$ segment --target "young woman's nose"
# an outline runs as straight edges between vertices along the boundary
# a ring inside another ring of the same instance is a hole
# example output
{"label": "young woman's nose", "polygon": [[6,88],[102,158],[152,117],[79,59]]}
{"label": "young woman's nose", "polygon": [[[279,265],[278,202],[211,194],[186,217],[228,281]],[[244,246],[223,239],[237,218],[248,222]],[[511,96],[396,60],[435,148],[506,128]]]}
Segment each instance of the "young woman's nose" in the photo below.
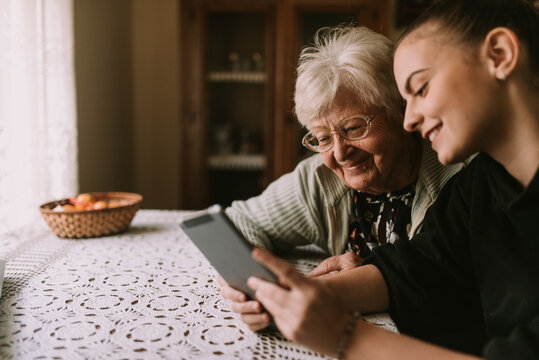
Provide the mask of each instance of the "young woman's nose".
{"label": "young woman's nose", "polygon": [[421,131],[421,126],[423,119],[422,115],[420,115],[420,113],[414,109],[414,106],[409,103],[405,107],[404,121],[403,125],[405,130],[409,131],[407,132]]}

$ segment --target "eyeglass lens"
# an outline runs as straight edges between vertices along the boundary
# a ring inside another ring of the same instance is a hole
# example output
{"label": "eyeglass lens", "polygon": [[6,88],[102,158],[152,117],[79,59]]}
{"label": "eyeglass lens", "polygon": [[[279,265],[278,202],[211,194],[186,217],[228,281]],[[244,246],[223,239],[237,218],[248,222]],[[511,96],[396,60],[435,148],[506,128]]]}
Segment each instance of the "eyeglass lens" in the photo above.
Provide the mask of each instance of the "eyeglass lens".
{"label": "eyeglass lens", "polygon": [[304,141],[305,143],[316,150],[322,151],[327,150],[332,147],[333,141],[332,134],[337,132],[344,138],[348,140],[356,140],[365,136],[368,130],[369,120],[361,116],[356,116],[343,120],[334,131],[326,128],[315,128],[305,136]]}

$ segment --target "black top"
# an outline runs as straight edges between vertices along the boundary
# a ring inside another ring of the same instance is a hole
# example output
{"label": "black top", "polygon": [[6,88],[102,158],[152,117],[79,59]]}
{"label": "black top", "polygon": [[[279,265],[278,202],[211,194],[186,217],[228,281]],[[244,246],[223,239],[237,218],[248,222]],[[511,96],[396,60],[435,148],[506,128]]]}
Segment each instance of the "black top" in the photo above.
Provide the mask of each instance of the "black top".
{"label": "black top", "polygon": [[424,221],[424,231],[409,241],[399,241],[378,247],[364,263],[372,263],[380,269],[388,286],[390,299],[390,313],[400,331],[435,343],[471,353],[482,354],[489,359],[539,359],[539,170],[525,190],[501,165],[485,154],[479,154],[469,166],[450,180],[441,192],[436,202],[428,211]]}

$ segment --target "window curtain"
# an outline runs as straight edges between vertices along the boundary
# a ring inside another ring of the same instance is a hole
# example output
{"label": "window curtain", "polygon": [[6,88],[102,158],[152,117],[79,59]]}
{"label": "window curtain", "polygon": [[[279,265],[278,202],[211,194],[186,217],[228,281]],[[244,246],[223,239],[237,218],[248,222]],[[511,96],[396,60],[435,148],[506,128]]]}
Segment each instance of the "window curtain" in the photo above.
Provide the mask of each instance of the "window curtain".
{"label": "window curtain", "polygon": [[73,195],[78,191],[77,145],[73,47],[73,0],[0,0],[0,233],[40,218],[39,205],[45,202]]}

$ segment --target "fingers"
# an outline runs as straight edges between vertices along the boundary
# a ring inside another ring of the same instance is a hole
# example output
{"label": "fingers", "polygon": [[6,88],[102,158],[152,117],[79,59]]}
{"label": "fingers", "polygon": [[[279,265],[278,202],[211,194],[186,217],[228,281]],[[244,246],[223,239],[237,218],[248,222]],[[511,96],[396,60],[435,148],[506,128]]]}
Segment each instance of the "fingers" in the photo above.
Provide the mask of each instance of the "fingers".
{"label": "fingers", "polygon": [[252,252],[252,256],[255,260],[268,268],[272,272],[276,275],[282,285],[286,287],[291,287],[292,284],[297,286],[301,285],[303,277],[292,267],[286,262],[274,256],[268,252],[259,248],[255,248]]}
{"label": "fingers", "polygon": [[232,311],[237,313],[244,314],[260,314],[262,310],[262,306],[261,305],[258,301],[252,300],[253,301],[239,302],[231,302],[230,306]]}
{"label": "fingers", "polygon": [[223,286],[223,283],[220,290],[222,298],[228,299],[234,302],[245,302],[247,299],[246,295],[240,291],[230,287],[225,281]]}
{"label": "fingers", "polygon": [[258,314],[241,314],[240,319],[248,326],[251,331],[257,331],[265,328],[270,325],[270,315],[265,312]]}
{"label": "fingers", "polygon": [[274,315],[284,308],[289,299],[289,295],[287,290],[273,283],[254,277],[250,277],[247,282],[248,286],[255,290],[255,295],[257,299],[270,313]]}
{"label": "fingers", "polygon": [[315,268],[310,271],[306,276],[309,277],[315,277],[327,274],[336,271],[340,270],[338,267],[338,260],[336,256],[335,256],[328,258],[323,261]]}
{"label": "fingers", "polygon": [[221,277],[222,276],[218,274],[218,281],[221,286],[224,286],[229,284]]}
{"label": "fingers", "polygon": [[231,302],[230,306],[232,311],[239,314],[242,321],[248,326],[250,330],[257,331],[266,328],[270,323],[270,315],[266,312],[262,312],[262,307],[259,301],[247,301],[245,302]]}
{"label": "fingers", "polygon": [[355,253],[351,251],[344,254],[327,258],[314,269],[306,275],[309,277],[317,277],[327,275],[334,273],[351,269],[361,265],[362,259],[355,254]]}
{"label": "fingers", "polygon": [[270,315],[266,312],[262,312],[262,305],[257,301],[248,301],[245,294],[229,286],[225,280],[220,276],[218,276],[218,281],[221,285],[221,294],[223,298],[231,300],[230,307],[233,312],[240,314],[240,319],[253,331],[257,331],[266,328],[270,323]]}

